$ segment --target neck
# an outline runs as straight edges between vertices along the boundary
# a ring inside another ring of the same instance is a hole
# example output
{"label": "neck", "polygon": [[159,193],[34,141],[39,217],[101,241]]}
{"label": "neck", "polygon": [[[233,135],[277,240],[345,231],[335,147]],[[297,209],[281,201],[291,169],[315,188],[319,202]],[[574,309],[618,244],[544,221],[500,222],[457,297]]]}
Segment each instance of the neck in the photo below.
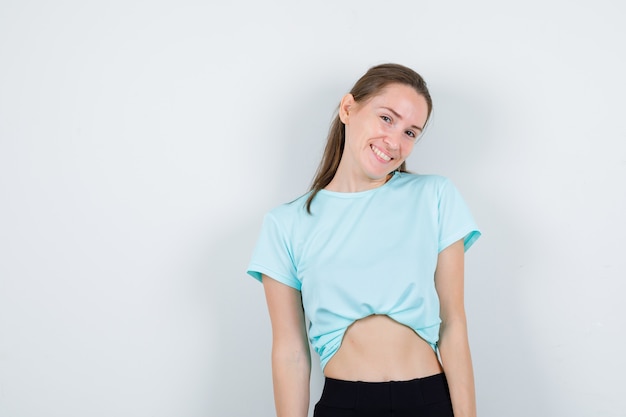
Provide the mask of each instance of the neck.
{"label": "neck", "polygon": [[344,192],[348,193],[365,191],[379,187],[385,184],[393,175],[393,173],[389,173],[384,177],[379,179],[361,178],[354,175],[345,175],[342,171],[340,166],[337,171],[337,172],[329,184],[325,188],[326,190],[338,192]]}

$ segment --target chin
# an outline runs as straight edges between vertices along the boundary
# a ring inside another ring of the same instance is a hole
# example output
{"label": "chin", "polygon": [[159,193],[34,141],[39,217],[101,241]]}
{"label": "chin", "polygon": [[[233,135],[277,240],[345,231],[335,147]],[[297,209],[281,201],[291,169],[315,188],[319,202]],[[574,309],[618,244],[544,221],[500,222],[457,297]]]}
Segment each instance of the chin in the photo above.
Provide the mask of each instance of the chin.
{"label": "chin", "polygon": [[369,178],[373,180],[381,180],[385,179],[390,174],[400,168],[401,164],[394,164],[393,166],[383,167],[371,167],[368,173]]}

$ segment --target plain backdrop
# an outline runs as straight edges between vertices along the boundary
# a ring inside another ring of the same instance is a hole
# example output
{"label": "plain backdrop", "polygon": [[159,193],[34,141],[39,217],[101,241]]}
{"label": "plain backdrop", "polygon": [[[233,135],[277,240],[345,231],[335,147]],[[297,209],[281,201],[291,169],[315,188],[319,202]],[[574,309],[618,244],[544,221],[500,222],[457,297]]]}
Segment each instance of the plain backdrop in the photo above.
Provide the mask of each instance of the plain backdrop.
{"label": "plain backdrop", "polygon": [[[418,70],[429,83],[435,106],[434,119],[407,164],[414,172],[447,175],[462,192],[483,231],[483,236],[467,254],[466,297],[480,417],[569,416],[626,417],[625,307],[626,159],[626,32],[624,3],[617,0],[575,1],[356,1],[60,1],[0,0],[0,417],[212,417],[274,416],[270,364],[271,333],[262,286],[244,274],[265,211],[305,193],[317,166],[330,120],[341,97],[371,65],[396,61]],[[318,400],[322,379],[314,357],[311,403]]]}

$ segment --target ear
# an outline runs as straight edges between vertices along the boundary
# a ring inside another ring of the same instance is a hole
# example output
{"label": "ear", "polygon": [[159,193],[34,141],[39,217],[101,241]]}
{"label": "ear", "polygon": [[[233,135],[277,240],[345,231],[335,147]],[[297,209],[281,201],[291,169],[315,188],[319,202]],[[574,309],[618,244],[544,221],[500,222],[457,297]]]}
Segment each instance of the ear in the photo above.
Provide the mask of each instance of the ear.
{"label": "ear", "polygon": [[356,103],[352,94],[348,93],[342,99],[339,106],[339,115],[340,119],[344,124],[348,124],[351,111],[355,110],[355,105]]}

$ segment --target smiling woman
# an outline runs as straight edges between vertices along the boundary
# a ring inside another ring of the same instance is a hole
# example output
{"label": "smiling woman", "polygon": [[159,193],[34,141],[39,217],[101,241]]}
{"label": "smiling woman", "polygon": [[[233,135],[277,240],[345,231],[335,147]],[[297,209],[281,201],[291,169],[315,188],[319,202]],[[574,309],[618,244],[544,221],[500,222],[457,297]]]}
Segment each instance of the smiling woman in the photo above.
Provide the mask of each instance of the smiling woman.
{"label": "smiling woman", "polygon": [[[432,112],[432,102],[424,80],[411,69],[392,63],[371,68],[342,99],[330,132],[325,152],[311,190],[293,202],[278,207],[267,214],[247,273],[264,283],[273,334],[272,361],[275,402],[278,416],[306,416],[309,401],[310,343],[318,354],[326,380],[322,396],[315,408],[314,417],[359,416],[475,416],[474,386],[463,300],[464,252],[481,236],[465,203],[453,185],[444,177],[409,174],[404,165]],[[311,322],[307,332],[305,325],[305,313]]]}
{"label": "smiling woman", "polygon": [[380,93],[361,103],[356,102],[352,94],[348,94],[342,99],[339,109],[339,117],[345,128],[345,148],[336,174],[325,189],[336,191],[353,192],[377,187],[387,181],[389,173],[399,168],[412,151],[414,142],[426,123],[429,108],[426,100],[411,87],[394,83],[382,89]]}

